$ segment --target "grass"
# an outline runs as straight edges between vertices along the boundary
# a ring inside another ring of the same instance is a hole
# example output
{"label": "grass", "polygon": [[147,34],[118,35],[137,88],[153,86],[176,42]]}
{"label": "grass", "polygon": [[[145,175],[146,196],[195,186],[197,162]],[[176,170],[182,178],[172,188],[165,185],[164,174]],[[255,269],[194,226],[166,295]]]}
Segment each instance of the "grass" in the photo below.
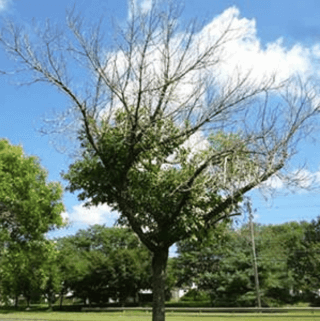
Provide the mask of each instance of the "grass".
{"label": "grass", "polygon": [[[80,321],[93,321],[97,320],[102,321],[151,321],[151,313],[149,312],[127,311],[123,313],[87,312],[78,313],[74,312],[24,312],[2,311],[0,314],[0,321],[5,320],[39,320]],[[166,321],[189,321],[193,320],[198,321],[247,321],[245,320],[254,321],[299,321],[310,321],[315,320],[320,321],[320,313],[304,312],[302,313],[297,311],[297,312],[284,313],[280,314],[275,313],[273,314],[250,314],[246,313],[240,314],[227,314],[217,313],[213,315],[194,313],[183,314],[181,313],[167,313]]]}

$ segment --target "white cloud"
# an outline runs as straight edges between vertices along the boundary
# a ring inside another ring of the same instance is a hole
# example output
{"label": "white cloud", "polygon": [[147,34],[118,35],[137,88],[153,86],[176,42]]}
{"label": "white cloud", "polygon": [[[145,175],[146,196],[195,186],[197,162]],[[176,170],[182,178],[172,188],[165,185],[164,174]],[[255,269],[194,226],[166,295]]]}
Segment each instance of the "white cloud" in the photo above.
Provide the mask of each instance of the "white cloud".
{"label": "white cloud", "polygon": [[67,212],[63,212],[61,215],[64,223],[65,223],[69,222],[69,214]]}
{"label": "white cloud", "polygon": [[3,11],[7,9],[11,1],[12,0],[0,0],[0,11]]}
{"label": "white cloud", "polygon": [[104,204],[96,207],[93,206],[89,208],[84,207],[83,203],[72,207],[72,211],[70,213],[66,213],[66,212],[62,214],[63,218],[68,220],[71,223],[75,222],[79,222],[92,225],[95,224],[108,224],[112,225],[119,216],[119,214],[111,209],[108,205]]}
{"label": "white cloud", "polygon": [[144,0],[140,2],[140,6],[143,13],[147,13],[152,7],[152,0]]}
{"label": "white cloud", "polygon": [[305,169],[299,169],[301,170],[297,170],[292,173],[293,178],[292,179],[293,183],[293,187],[305,189],[312,189],[319,188],[320,182],[320,171],[315,172],[311,172]]}
{"label": "white cloud", "polygon": [[311,172],[305,169],[298,169],[300,170],[295,170],[290,173],[284,177],[274,175],[265,182],[259,185],[259,188],[265,188],[273,190],[283,190],[288,189],[295,192],[302,192],[306,190],[314,189],[319,188],[320,184],[320,171],[315,172]]}
{"label": "white cloud", "polygon": [[274,175],[269,178],[269,179],[258,186],[258,188],[268,188],[273,190],[277,190],[285,188],[284,187],[284,183],[278,176]]}
{"label": "white cloud", "polygon": [[[209,142],[208,141],[204,135],[199,131],[197,131],[188,138],[188,140],[183,143],[182,147],[187,148],[185,149],[190,149],[190,152],[188,156],[188,161],[189,161],[199,152],[207,150],[210,146]],[[178,154],[174,153],[166,159],[170,162],[174,162],[177,155]],[[163,164],[161,168],[167,168],[171,167],[171,166],[167,164]]]}
{"label": "white cloud", "polygon": [[226,37],[227,41],[221,48],[223,53],[222,62],[219,67],[218,73],[223,77],[237,77],[234,71],[238,70],[238,74],[246,75],[250,71],[250,79],[257,81],[276,73],[279,82],[284,80],[298,73],[305,75],[313,74],[313,68],[312,61],[315,56],[319,56],[320,52],[319,46],[308,48],[296,43],[291,49],[285,47],[281,38],[274,42],[269,43],[263,48],[260,40],[257,36],[257,29],[255,20],[240,17],[240,12],[236,7],[231,7],[215,18],[207,25],[206,25],[198,35],[201,40],[208,40],[201,42],[204,50],[208,41],[213,41],[218,38],[227,27],[232,20],[232,29]]}
{"label": "white cloud", "polygon": [[128,3],[128,18],[131,19],[132,17],[132,10],[135,10],[136,12],[140,12],[139,11],[144,14],[147,14],[150,10],[152,8],[152,4],[153,0],[129,0]]}
{"label": "white cloud", "polygon": [[200,151],[206,150],[208,149],[210,145],[208,141],[201,132],[198,131],[191,135],[187,141],[183,144],[183,147],[188,148],[189,148],[193,151],[192,152],[196,153]]}

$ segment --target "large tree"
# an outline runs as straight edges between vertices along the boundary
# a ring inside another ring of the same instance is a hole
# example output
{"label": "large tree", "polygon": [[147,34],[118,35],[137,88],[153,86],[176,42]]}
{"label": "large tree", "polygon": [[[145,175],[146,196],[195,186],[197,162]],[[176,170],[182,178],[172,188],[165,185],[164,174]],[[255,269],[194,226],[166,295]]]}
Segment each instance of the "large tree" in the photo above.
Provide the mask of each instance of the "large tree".
{"label": "large tree", "polygon": [[86,28],[81,17],[72,11],[67,20],[68,31],[62,32],[48,23],[44,28],[38,28],[32,37],[11,22],[2,32],[0,42],[17,64],[17,72],[26,72],[30,82],[44,82],[54,86],[70,99],[71,107],[57,123],[74,130],[81,145],[78,158],[64,177],[69,180],[69,191],[80,191],[78,200],[86,200],[87,205],[107,204],[120,213],[120,223],[130,226],[153,255],[153,321],[165,320],[164,295],[165,274],[169,247],[176,242],[197,234],[221,220],[234,214],[243,195],[277,173],[284,173],[285,166],[296,151],[297,142],[306,132],[310,132],[312,121],[319,112],[314,100],[316,90],[301,78],[297,81],[252,73],[238,65],[232,73],[228,73],[228,44],[243,40],[242,26],[234,25],[234,16],[224,16],[220,25],[212,23],[210,28],[201,28],[196,23],[182,24],[179,19],[182,10],[174,3],[153,1],[149,11],[136,8],[133,1],[127,24],[117,28],[118,35],[113,45],[110,39],[105,40],[102,26]]}
{"label": "large tree", "polygon": [[40,291],[44,281],[43,265],[51,246],[49,242],[45,240],[45,233],[64,224],[61,215],[64,208],[62,201],[62,186],[56,182],[47,182],[47,173],[41,166],[36,157],[25,155],[21,146],[11,145],[7,140],[1,139],[0,144],[0,257],[1,264],[0,277],[1,293],[8,298],[13,297],[17,298],[20,293],[24,295],[29,303],[33,292]]}

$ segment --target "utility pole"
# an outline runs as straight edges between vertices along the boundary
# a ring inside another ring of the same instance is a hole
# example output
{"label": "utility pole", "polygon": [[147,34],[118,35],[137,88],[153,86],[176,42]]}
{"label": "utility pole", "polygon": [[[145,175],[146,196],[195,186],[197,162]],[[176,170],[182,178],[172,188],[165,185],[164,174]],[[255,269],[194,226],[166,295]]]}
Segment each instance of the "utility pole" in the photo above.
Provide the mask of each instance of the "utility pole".
{"label": "utility pole", "polygon": [[251,232],[251,242],[252,246],[253,262],[254,273],[255,281],[255,285],[257,302],[258,308],[261,308],[261,303],[259,285],[259,281],[258,272],[256,255],[255,242],[254,233],[253,216],[252,212],[251,203],[249,199],[247,202],[247,208],[249,216],[249,224]]}

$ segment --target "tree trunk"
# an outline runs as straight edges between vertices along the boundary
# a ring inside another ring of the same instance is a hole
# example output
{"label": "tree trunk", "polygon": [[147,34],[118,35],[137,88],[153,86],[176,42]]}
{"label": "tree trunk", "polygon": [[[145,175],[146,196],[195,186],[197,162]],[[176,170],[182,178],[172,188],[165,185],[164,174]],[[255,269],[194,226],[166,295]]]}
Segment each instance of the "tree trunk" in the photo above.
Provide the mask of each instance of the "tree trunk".
{"label": "tree trunk", "polygon": [[60,294],[60,310],[62,310],[63,301],[64,295],[64,291],[61,291]]}
{"label": "tree trunk", "polygon": [[165,287],[166,269],[168,258],[168,248],[163,249],[159,249],[153,253],[152,267],[153,273],[153,304],[152,321],[165,321]]}
{"label": "tree trunk", "polygon": [[48,307],[51,311],[52,307],[53,295],[54,294],[50,293],[48,295]]}

